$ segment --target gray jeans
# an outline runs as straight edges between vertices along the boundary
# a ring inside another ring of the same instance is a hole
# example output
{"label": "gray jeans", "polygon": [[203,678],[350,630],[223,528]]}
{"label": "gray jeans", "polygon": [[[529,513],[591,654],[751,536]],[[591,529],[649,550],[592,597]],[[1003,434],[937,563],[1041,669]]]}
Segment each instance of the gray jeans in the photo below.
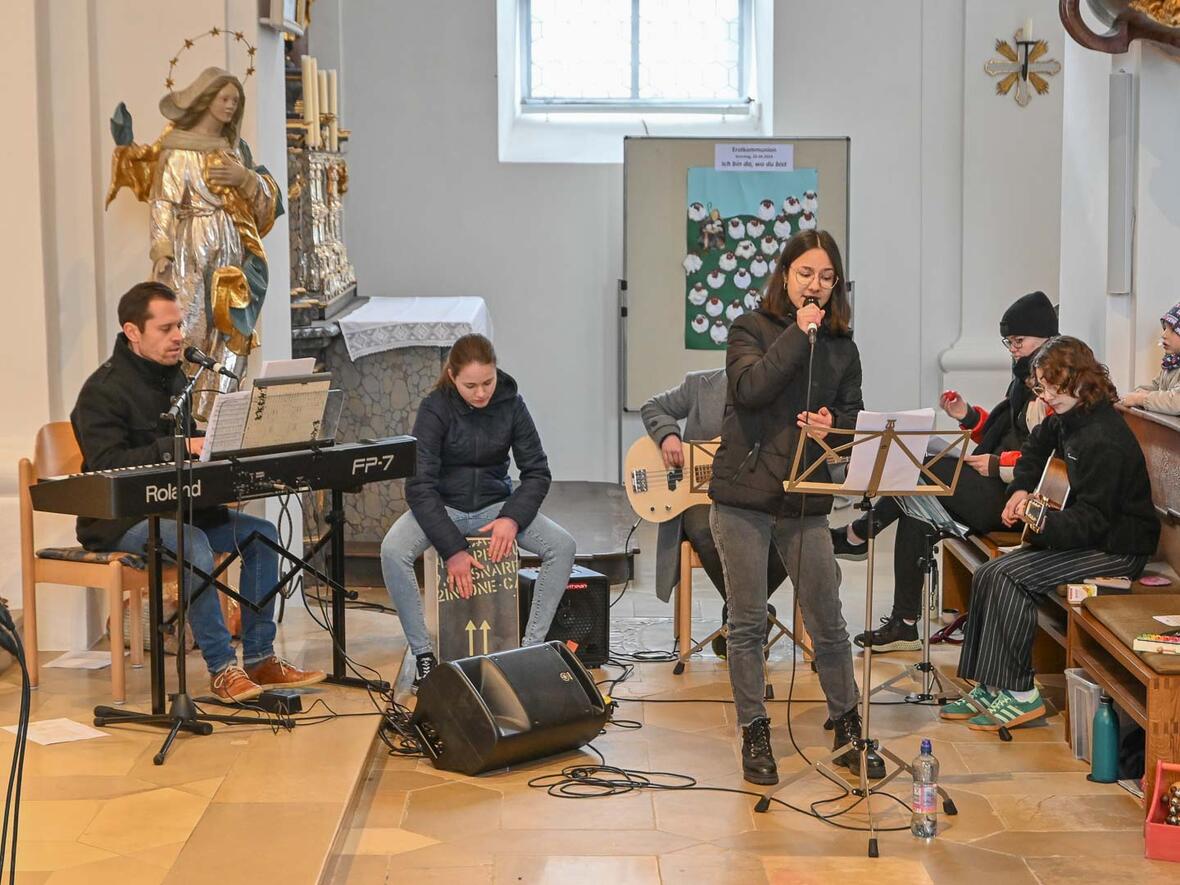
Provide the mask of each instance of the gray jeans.
{"label": "gray jeans", "polygon": [[838,718],[853,708],[858,700],[849,640],[839,598],[840,572],[834,555],[826,516],[777,518],[761,511],[713,503],[709,518],[724,572],[728,595],[728,665],[739,725],[745,726],[766,714],[764,660],[762,650],[767,614],[767,567],[770,545],[773,541],[791,578],[814,649],[816,667],[831,718]]}

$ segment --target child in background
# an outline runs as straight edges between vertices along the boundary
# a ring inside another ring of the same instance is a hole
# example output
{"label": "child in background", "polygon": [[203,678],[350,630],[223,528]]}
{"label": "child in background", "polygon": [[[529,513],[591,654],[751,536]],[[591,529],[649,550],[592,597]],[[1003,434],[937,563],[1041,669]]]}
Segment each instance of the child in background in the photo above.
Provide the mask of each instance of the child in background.
{"label": "child in background", "polygon": [[1123,405],[1141,407],[1149,411],[1172,415],[1180,415],[1180,302],[1165,313],[1161,319],[1162,332],[1160,343],[1164,351],[1161,372],[1151,384],[1140,386],[1122,398]]}

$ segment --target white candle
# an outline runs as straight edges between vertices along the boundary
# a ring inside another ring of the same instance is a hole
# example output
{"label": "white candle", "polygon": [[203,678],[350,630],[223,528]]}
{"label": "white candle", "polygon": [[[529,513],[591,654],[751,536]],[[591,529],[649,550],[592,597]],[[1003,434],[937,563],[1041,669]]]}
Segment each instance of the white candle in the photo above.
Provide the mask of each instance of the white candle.
{"label": "white candle", "polygon": [[325,71],[318,71],[319,105],[319,110],[322,115],[330,112],[328,93],[328,73]]}
{"label": "white candle", "polygon": [[310,115],[309,119],[310,133],[309,143],[311,147],[319,148],[321,141],[321,134],[319,122],[320,112],[318,93],[318,61],[312,56],[310,64],[310,77],[309,88],[304,100],[310,102]]}
{"label": "white candle", "polygon": [[1032,19],[1028,18],[1025,23],[1024,28],[1023,39],[1026,41],[1033,41]]}
{"label": "white candle", "polygon": [[328,112],[335,117],[338,113],[338,90],[337,73],[336,69],[329,69],[327,73],[328,79]]}
{"label": "white candle", "polygon": [[305,123],[312,123],[311,109],[311,101],[310,97],[312,80],[311,75],[311,57],[304,54],[301,58],[301,76],[303,107],[303,119]]}

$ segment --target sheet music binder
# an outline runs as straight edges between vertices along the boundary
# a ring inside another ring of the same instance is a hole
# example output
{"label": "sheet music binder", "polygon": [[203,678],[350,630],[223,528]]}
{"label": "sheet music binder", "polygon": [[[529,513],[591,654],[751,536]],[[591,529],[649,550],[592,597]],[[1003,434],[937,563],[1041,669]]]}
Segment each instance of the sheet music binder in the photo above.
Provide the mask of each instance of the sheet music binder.
{"label": "sheet music binder", "polygon": [[331,389],[331,373],[255,379],[251,390],[221,395],[215,400],[207,431],[207,441],[201,460],[276,451],[313,445],[331,445],[334,441],[343,405],[343,391]]}

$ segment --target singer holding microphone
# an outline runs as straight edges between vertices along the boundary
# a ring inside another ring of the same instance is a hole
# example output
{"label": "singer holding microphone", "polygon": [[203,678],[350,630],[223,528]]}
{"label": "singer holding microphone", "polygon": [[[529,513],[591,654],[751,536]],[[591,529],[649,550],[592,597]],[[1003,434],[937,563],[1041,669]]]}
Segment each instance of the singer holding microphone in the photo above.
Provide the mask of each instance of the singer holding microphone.
{"label": "singer holding microphone", "polygon": [[[145,282],[132,287],[119,301],[118,317],[121,327],[111,357],[85,381],[70,419],[83,456],[83,472],[148,465],[172,460],[172,429],[162,424],[161,415],[168,412],[173,398],[185,388],[186,380],[181,364],[183,337],[181,313],[176,294],[163,283]],[[273,598],[258,615],[243,606],[242,616],[243,667],[239,665],[220,608],[217,590],[207,589],[194,599],[188,611],[193,633],[211,675],[211,691],[222,700],[242,702],[258,697],[265,688],[301,688],[324,680],[324,672],[302,670],[275,655],[273,645],[276,632]],[[276,527],[269,521],[221,506],[195,510],[185,532],[185,561],[209,574],[214,569],[214,554],[241,550],[240,593],[256,603],[277,583],[278,556],[270,547],[244,543],[255,532],[277,541]],[[147,551],[148,523],[133,518],[108,520],[79,517],[76,537],[90,551],[123,551],[143,555]],[[159,525],[164,546],[176,550],[175,522],[164,518]],[[189,454],[198,457],[204,440],[196,434],[187,439]],[[184,355],[196,362],[210,359],[191,347]],[[186,581],[185,593],[194,593]]]}
{"label": "singer holding microphone", "polygon": [[[786,241],[759,308],[738,318],[730,329],[727,357],[727,404],[710,488],[712,528],[729,593],[729,671],[741,733],[744,779],[759,785],[779,782],[764,700],[765,682],[762,643],[767,614],[767,561],[772,542],[791,576],[814,646],[817,671],[835,729],[834,749],[861,735],[861,724],[849,639],[839,597],[840,573],[834,556],[827,518],[834,502],[831,496],[788,494],[784,491],[802,425],[851,428],[863,407],[860,356],[851,336],[850,311],[841,257],[833,237],[825,231],[805,229]],[[868,777],[884,777],[884,760],[870,751]],[[859,774],[859,754],[850,750],[835,761]],[[807,447],[807,464],[821,454],[814,442]],[[812,476],[816,482],[830,481],[826,465]]]}

